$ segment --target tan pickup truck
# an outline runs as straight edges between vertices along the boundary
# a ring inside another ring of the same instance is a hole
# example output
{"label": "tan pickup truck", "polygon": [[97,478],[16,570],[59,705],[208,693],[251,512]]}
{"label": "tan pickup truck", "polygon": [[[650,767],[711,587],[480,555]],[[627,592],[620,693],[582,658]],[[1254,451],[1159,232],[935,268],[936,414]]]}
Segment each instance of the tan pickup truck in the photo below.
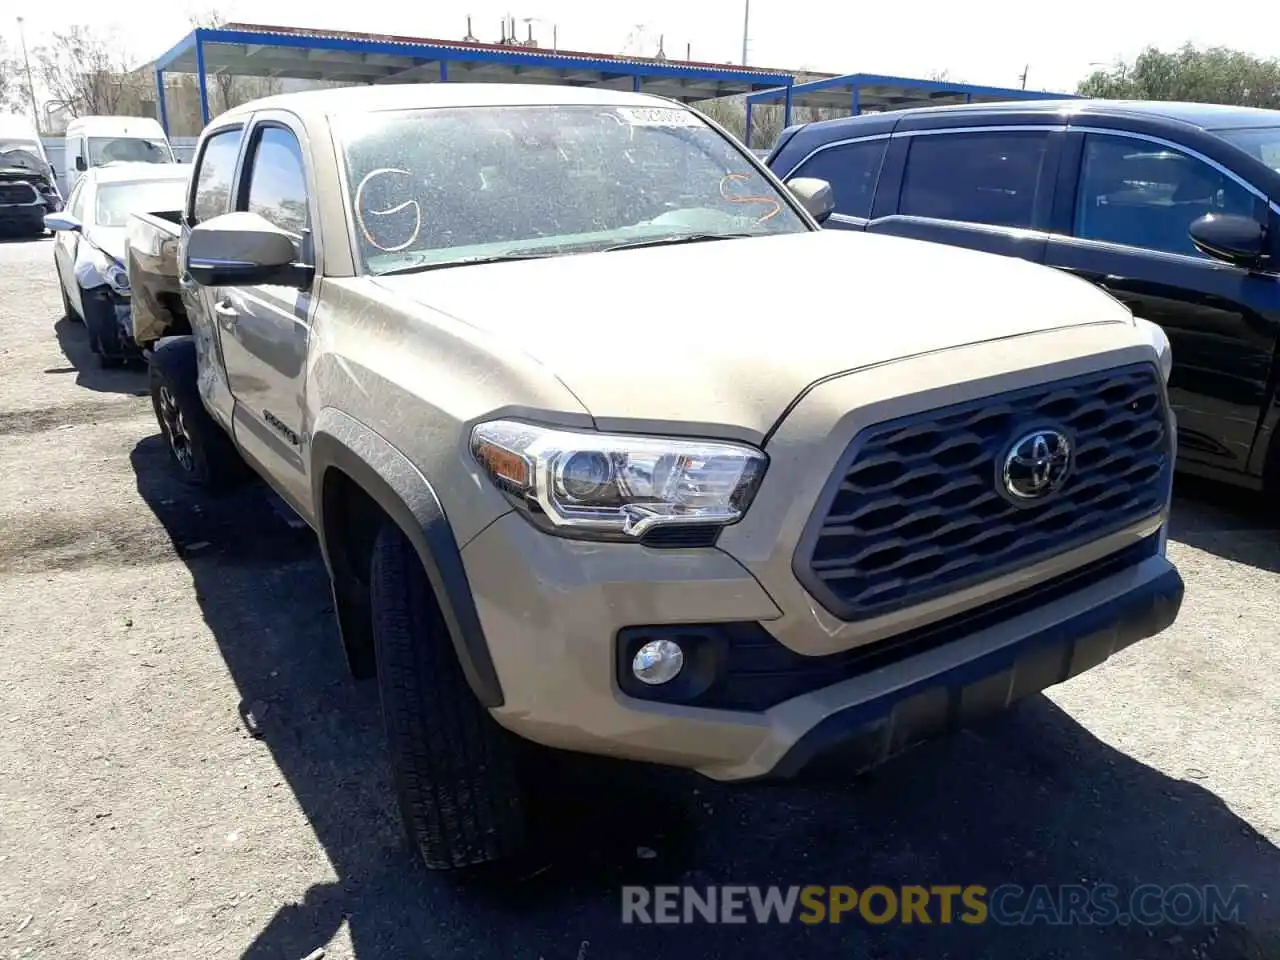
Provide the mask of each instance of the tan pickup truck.
{"label": "tan pickup truck", "polygon": [[231,481],[247,462],[318,532],[346,655],[356,675],[378,677],[396,788],[409,834],[429,867],[459,868],[509,856],[530,839],[522,763],[535,745],[682,766],[724,781],[792,775],[832,749],[858,769],[1088,669],[1174,621],[1184,588],[1164,549],[1175,445],[1163,374],[1168,341],[1089,283],[1019,260],[904,239],[820,229],[832,201],[823,181],[780,182],[726,132],[677,102],[593,88],[448,84],[354,88],[269,97],[222,114],[201,135],[186,209],[172,220],[142,217],[134,224],[131,284],[181,295],[190,332],[160,339],[150,352],[152,402],[178,472],[197,486]]}

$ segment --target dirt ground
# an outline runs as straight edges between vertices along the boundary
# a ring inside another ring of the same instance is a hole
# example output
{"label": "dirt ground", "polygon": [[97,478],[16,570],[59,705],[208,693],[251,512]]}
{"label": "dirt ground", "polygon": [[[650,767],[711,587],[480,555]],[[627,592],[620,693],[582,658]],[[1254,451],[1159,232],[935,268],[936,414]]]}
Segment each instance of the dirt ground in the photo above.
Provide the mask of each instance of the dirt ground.
{"label": "dirt ground", "polygon": [[[528,881],[501,886],[453,881],[418,870],[405,848],[389,791],[374,690],[346,679],[314,536],[289,524],[258,486],[219,500],[200,499],[170,480],[140,371],[99,371],[80,325],[61,319],[49,240],[0,244],[0,956],[66,958],[284,958],[503,958],[557,960],[732,957],[1127,958],[1280,956],[1280,641],[1280,533],[1239,493],[1180,483],[1170,550],[1188,582],[1184,609],[1175,627],[985,727],[919,749],[870,777],[730,788],[678,772],[573,760],[557,777],[556,860]],[[841,926],[622,926],[619,888],[623,883],[866,884],[1246,884],[1241,926],[1155,927]],[[261,739],[247,733],[242,713],[260,716]]]}

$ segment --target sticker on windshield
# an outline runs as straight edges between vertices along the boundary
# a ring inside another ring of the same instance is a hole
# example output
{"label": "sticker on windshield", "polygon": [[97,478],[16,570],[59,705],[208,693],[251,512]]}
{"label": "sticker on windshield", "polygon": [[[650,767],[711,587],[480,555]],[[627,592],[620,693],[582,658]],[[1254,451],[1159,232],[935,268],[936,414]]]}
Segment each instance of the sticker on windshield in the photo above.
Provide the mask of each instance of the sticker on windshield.
{"label": "sticker on windshield", "polygon": [[701,123],[697,116],[685,109],[656,107],[619,107],[616,112],[626,124],[633,126],[700,127]]}

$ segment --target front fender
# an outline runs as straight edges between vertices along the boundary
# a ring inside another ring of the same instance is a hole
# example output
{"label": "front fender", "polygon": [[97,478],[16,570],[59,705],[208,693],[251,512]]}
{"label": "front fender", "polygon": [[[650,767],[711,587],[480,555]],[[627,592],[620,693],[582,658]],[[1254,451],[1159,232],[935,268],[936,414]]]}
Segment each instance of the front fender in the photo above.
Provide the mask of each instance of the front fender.
{"label": "front fender", "polygon": [[[319,413],[310,436],[312,492],[322,552],[331,577],[339,610],[346,598],[338,594],[356,575],[344,546],[331,536],[333,529],[326,515],[326,473],[339,470],[371,497],[383,511],[408,536],[420,558],[444,618],[466,679],[482,705],[492,708],[503,705],[503,693],[489,652],[454,534],[428,479],[396,448],[364,424],[330,407]],[[339,623],[349,650],[356,625],[344,622],[340,611]]]}

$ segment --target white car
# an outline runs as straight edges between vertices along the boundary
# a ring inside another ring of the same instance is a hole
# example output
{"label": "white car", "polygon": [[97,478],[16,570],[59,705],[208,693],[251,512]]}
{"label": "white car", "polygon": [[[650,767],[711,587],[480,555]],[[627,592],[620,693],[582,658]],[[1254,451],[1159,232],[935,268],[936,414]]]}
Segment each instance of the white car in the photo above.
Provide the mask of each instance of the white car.
{"label": "white car", "polygon": [[92,351],[98,355],[103,366],[116,366],[140,355],[131,335],[130,290],[125,261],[126,228],[132,213],[183,208],[191,167],[175,164],[115,163],[92,168],[83,174],[68,198],[65,211],[45,216],[45,227],[55,232],[54,257],[62,293],[65,316],[85,322]]}

